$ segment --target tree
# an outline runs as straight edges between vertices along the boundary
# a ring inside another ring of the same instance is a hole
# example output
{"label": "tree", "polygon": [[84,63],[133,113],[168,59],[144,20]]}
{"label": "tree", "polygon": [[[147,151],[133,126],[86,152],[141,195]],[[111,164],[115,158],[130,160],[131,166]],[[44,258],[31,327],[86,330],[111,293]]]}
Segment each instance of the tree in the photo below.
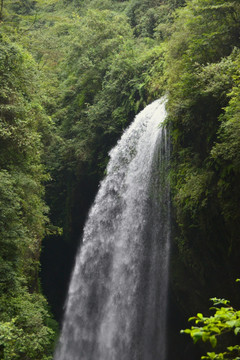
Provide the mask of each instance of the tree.
{"label": "tree", "polygon": [[[172,144],[171,162],[172,170],[172,197],[177,221],[176,238],[176,260],[187,278],[187,285],[185,285],[185,300],[181,304],[186,311],[195,311],[202,302],[202,296],[209,298],[213,287],[219,298],[222,286],[226,292],[226,298],[234,293],[232,281],[237,275],[238,254],[240,250],[239,233],[239,162],[239,84],[239,62],[236,66],[239,50],[239,2],[219,0],[186,0],[186,6],[176,10],[176,17],[172,27],[172,34],[167,44],[165,61],[168,93],[169,95],[168,110]],[[185,276],[176,274],[176,291],[182,294],[182,283]],[[216,277],[221,278],[221,284],[216,281]],[[193,289],[189,297],[189,288]]]}
{"label": "tree", "polygon": [[[231,305],[230,307],[229,301],[224,299],[212,298],[211,300],[214,306],[210,309],[215,311],[213,316],[205,317],[202,313],[198,313],[196,316],[189,318],[189,321],[194,321],[197,326],[192,326],[191,329],[187,329],[180,331],[183,333],[189,334],[192,338],[195,343],[201,340],[204,342],[210,342],[212,348],[216,348],[218,343],[218,339],[219,337],[223,338],[229,333],[239,337],[240,331],[240,310],[235,310]],[[221,352],[207,352],[206,356],[202,356],[201,359],[216,360],[230,360],[228,359],[239,360],[240,358],[240,345],[235,345],[231,346],[227,346],[225,350]]]}
{"label": "tree", "polygon": [[10,41],[6,37],[0,36],[0,80],[1,84],[0,97],[0,216],[0,314],[0,358],[4,360],[23,359],[46,360],[51,354],[55,333],[51,321],[46,300],[39,292],[39,281],[38,276],[41,242],[46,230],[48,208],[43,200],[44,192],[43,182],[48,179],[42,162],[43,146],[42,137],[50,131],[50,119],[45,113],[38,97],[39,81],[34,60],[28,52]]}

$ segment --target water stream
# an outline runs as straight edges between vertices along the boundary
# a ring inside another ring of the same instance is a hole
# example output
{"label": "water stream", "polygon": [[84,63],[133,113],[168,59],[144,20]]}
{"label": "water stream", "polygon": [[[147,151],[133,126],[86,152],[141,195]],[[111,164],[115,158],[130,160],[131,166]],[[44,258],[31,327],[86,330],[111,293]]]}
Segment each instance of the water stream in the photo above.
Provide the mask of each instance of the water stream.
{"label": "water stream", "polygon": [[164,99],[155,101],[138,114],[133,122],[110,153],[110,157],[106,178],[101,182],[99,190],[85,225],[82,245],[78,252],[69,290],[61,336],[54,356],[54,360],[166,360],[166,327],[168,271],[170,240],[170,204],[169,187],[166,174],[169,166],[169,144],[165,128],[160,125],[166,116]]}

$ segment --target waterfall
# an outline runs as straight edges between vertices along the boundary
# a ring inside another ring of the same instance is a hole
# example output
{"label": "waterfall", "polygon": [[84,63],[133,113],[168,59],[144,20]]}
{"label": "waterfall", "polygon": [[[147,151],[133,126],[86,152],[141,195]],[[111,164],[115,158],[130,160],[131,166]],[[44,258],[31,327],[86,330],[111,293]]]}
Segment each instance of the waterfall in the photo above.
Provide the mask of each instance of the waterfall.
{"label": "waterfall", "polygon": [[55,360],[166,360],[166,326],[168,270],[170,239],[170,203],[169,188],[166,175],[169,164],[169,146],[165,127],[159,126],[165,118],[165,99],[155,101],[138,114],[133,122],[110,153],[110,158],[106,177],[101,183],[97,196],[91,209],[84,229],[82,245],[77,255],[69,290],[61,335],[54,357]]}

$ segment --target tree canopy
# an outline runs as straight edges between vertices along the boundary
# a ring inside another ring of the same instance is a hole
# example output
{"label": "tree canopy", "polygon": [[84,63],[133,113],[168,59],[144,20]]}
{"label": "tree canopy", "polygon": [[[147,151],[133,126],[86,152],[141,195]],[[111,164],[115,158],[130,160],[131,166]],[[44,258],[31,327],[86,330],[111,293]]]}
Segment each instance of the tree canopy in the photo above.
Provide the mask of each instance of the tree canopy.
{"label": "tree canopy", "polygon": [[[168,117],[166,122],[172,141],[171,164],[171,178],[173,233],[170,288],[174,310],[185,317],[207,307],[206,299],[211,296],[223,296],[237,302],[239,295],[234,289],[234,279],[239,276],[238,269],[240,211],[239,207],[240,137],[239,113],[240,61],[240,3],[233,0],[70,0],[0,0],[0,7],[0,211],[0,309],[0,358],[5,359],[25,359],[46,360],[51,358],[57,328],[42,292],[39,276],[41,250],[42,286],[56,318],[61,319],[63,303],[76,250],[87,213],[105,171],[109,152],[136,113],[149,103],[164,94],[168,96]],[[172,335],[177,345],[182,341]]]}

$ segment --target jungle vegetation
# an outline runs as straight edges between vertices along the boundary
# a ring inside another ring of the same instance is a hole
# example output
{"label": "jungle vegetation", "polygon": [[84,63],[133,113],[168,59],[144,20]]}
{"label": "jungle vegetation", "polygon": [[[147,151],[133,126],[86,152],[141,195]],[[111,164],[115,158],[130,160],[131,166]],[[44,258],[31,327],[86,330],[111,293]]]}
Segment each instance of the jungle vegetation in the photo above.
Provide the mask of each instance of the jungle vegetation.
{"label": "jungle vegetation", "polygon": [[[105,171],[109,151],[136,114],[146,105],[164,94],[168,96],[168,116],[166,124],[170,132],[172,144],[171,161],[172,216],[174,221],[170,289],[170,339],[176,343],[176,350],[171,349],[170,358],[193,359],[194,349],[187,350],[187,340],[179,332],[187,318],[196,312],[208,310],[210,297],[228,298],[239,308],[240,294],[234,280],[239,277],[240,231],[240,22],[240,2],[235,0],[0,0],[0,254],[0,360],[51,360],[58,329],[56,320],[61,321],[63,303],[76,250],[87,213]],[[198,359],[204,349],[200,348],[194,358]]]}

